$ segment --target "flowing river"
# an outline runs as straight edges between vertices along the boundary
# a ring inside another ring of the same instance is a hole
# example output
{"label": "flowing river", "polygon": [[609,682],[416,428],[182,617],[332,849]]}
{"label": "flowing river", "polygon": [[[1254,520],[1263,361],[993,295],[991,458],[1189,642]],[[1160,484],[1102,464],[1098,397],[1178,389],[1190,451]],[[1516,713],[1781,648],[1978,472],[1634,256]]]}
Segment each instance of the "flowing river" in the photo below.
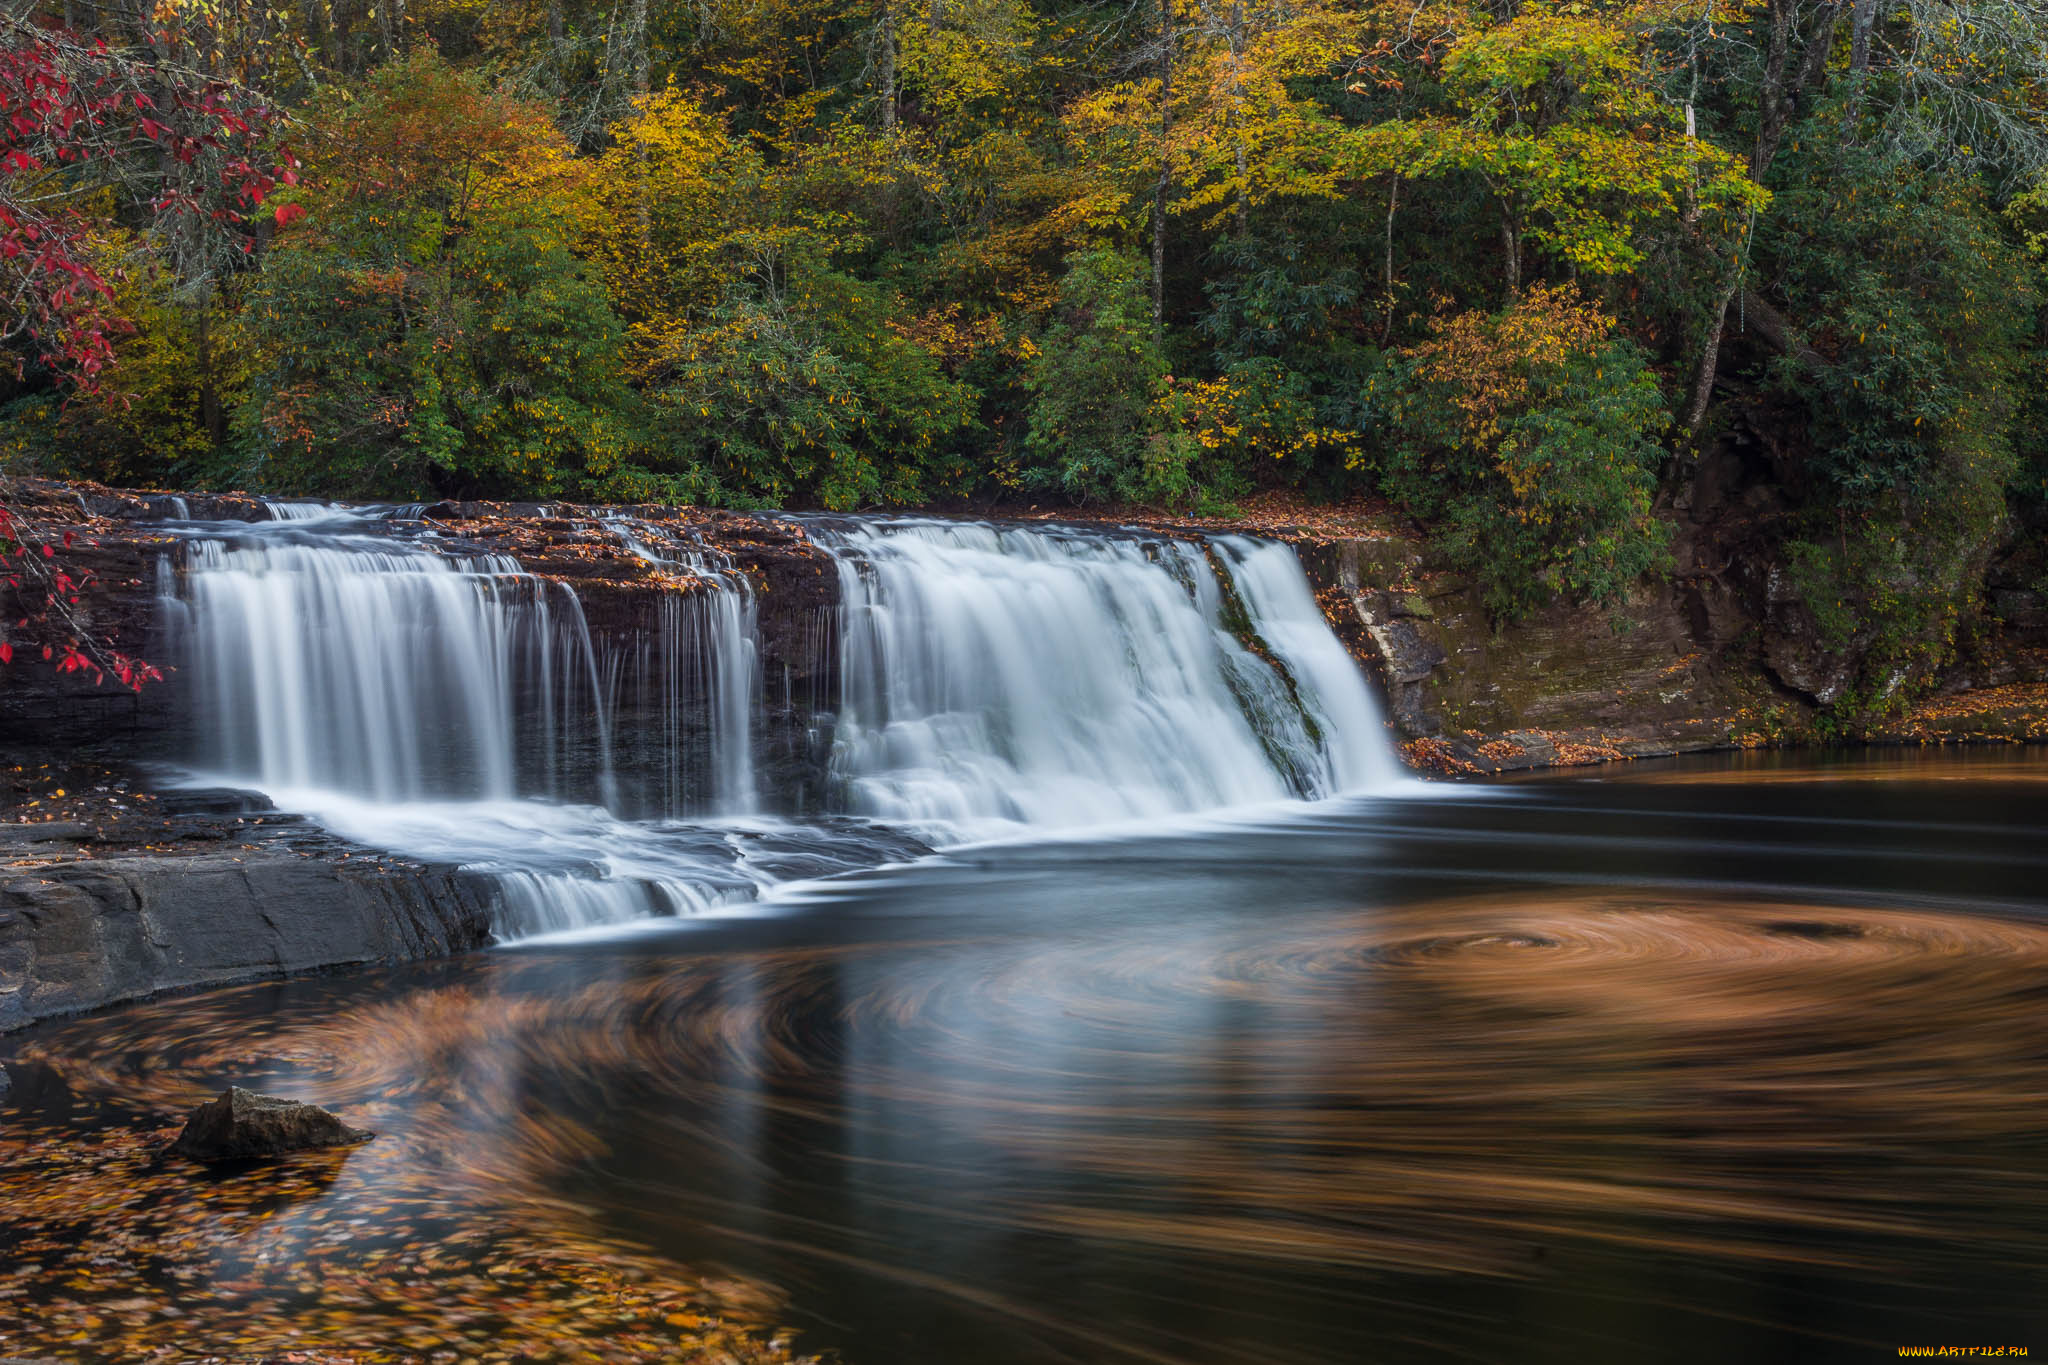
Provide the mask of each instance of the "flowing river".
{"label": "flowing river", "polygon": [[[318,516],[253,533],[200,528],[166,610],[212,665],[213,746],[193,762],[370,843],[487,868],[504,880],[503,947],[450,961],[210,992],[49,1024],[0,1041],[16,1086],[1,1115],[0,1354],[112,1360],[295,1350],[376,1359],[784,1359],[824,1351],[852,1365],[915,1362],[1731,1361],[1894,1358],[1902,1345],[2048,1345],[2048,845],[2048,757],[2039,753],[1673,760],[1482,785],[1402,778],[1371,700],[1283,547],[1242,540],[1191,545],[917,522],[818,526],[843,579],[833,769],[841,809],[809,819],[778,811],[748,762],[751,599],[715,556],[621,527],[641,552],[709,585],[634,661],[605,657],[558,585]],[[380,1134],[368,1146],[200,1178],[155,1154],[184,1109],[230,1082],[321,1101]],[[647,778],[630,814],[607,730],[636,667],[706,752]],[[433,645],[406,671],[363,643],[398,631]]]}

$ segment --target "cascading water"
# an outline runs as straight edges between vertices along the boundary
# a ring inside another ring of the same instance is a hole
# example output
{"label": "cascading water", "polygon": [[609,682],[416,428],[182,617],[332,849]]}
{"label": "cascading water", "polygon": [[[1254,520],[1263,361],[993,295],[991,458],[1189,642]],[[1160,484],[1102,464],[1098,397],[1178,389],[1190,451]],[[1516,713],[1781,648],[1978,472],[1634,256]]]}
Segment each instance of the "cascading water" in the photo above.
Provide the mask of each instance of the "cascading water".
{"label": "cascading water", "polygon": [[1215,543],[1253,631],[1290,675],[1301,710],[1315,721],[1322,765],[1316,792],[1350,792],[1387,787],[1408,780],[1388,741],[1380,709],[1357,664],[1336,637],[1319,608],[1295,552],[1286,544],[1225,536]]}
{"label": "cascading water", "polygon": [[980,835],[1011,827],[1072,828],[1295,797],[1318,797],[1392,778],[1392,761],[1367,757],[1385,744],[1370,695],[1315,607],[1291,550],[1243,540],[1223,546],[1232,577],[1219,578],[1202,546],[1177,540],[913,520],[811,528],[838,561],[844,616],[841,644],[843,695],[833,762],[852,810],[939,834]]}
{"label": "cascading water", "polygon": [[[360,842],[501,874],[507,933],[520,934],[699,909],[756,891],[766,876],[746,874],[725,833],[629,824],[614,816],[612,708],[580,603],[571,588],[526,573],[511,557],[451,555],[423,537],[406,538],[381,514],[325,507],[296,516],[273,507],[273,522],[190,528],[182,596],[165,604],[173,649],[194,681],[206,780],[254,788]],[[718,696],[711,709],[722,805],[737,809],[752,802],[745,696]],[[731,621],[736,636],[749,620],[741,607],[683,607],[671,598],[663,603],[661,671],[693,643],[712,642],[686,628],[701,617]],[[692,584],[705,604],[743,597],[729,574]]]}
{"label": "cascading water", "polygon": [[[545,725],[569,724],[579,710],[573,663],[589,664],[589,645],[573,595],[525,575],[508,558],[459,559],[369,536],[273,536],[237,542],[199,541],[189,551],[190,658],[218,771],[266,790],[320,789],[388,802],[461,797],[508,799],[516,794],[515,683],[522,672],[534,673]],[[565,652],[573,667],[556,668]]]}
{"label": "cascading water", "polygon": [[641,628],[594,641],[576,593],[501,556],[464,555],[399,512],[274,503],[269,523],[183,523],[183,575],[164,567],[163,614],[201,714],[204,780],[254,788],[362,843],[495,873],[503,889],[502,932],[513,936],[706,910],[789,880],[912,855],[926,845],[888,831],[894,824],[937,846],[1025,830],[1063,830],[1360,790],[1399,780],[1369,690],[1322,618],[1290,549],[1241,537],[1214,541],[912,520],[810,523],[808,533],[837,562],[840,699],[831,766],[846,818],[791,822],[758,815],[753,723],[762,690],[756,603],[748,577],[686,529],[617,517],[604,524],[667,591]]}
{"label": "cascading water", "polygon": [[759,686],[755,596],[748,580],[726,557],[695,539],[680,540],[660,527],[614,519],[608,525],[631,553],[659,569],[671,590],[663,599],[656,631],[638,644],[631,662],[640,711],[658,716],[662,813],[679,815],[692,804],[687,719],[700,713],[708,717],[708,773],[706,809],[719,814],[745,814],[758,808],[753,759],[753,714]]}
{"label": "cascading water", "polygon": [[349,508],[341,505],[315,502],[297,502],[265,501],[263,505],[274,521],[314,521],[347,518],[354,515]]}

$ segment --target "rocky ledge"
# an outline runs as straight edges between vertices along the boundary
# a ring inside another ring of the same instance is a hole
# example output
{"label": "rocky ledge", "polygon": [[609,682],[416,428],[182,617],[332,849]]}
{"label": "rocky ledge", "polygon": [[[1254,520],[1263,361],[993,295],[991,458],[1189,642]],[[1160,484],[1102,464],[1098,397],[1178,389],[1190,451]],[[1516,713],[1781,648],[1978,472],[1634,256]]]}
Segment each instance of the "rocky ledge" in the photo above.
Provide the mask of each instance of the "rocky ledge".
{"label": "rocky ledge", "polygon": [[[1735,474],[1708,479],[1676,516],[1673,575],[1616,607],[1556,607],[1502,628],[1414,525],[1369,502],[1313,507],[1288,494],[1253,499],[1231,520],[1158,517],[1136,509],[1109,509],[1104,523],[1184,535],[1234,531],[1275,536],[1293,542],[1337,632],[1384,687],[1394,730],[1414,766],[1470,773],[1810,741],[1839,662],[1818,645],[1811,621],[1775,598],[1767,548],[1773,511],[1753,505]],[[821,808],[828,733],[817,721],[837,700],[836,662],[825,642],[838,591],[833,566],[796,522],[775,517],[690,508],[443,502],[407,509],[454,550],[514,555],[527,570],[573,588],[594,638],[617,645],[649,637],[674,580],[627,545],[614,523],[624,515],[710,547],[753,584],[761,645],[758,776],[797,811]],[[158,576],[176,561],[161,520],[173,514],[223,521],[268,519],[266,504],[250,496],[131,493],[88,485],[25,482],[16,491],[36,517],[78,532],[78,566],[94,576],[87,605],[96,627],[129,654],[155,655]],[[2048,684],[2048,603],[2017,587],[2029,548],[2021,544],[1991,566],[1993,612],[1929,710],[1869,737],[1882,742],[1970,742],[2041,737],[2010,689]],[[15,667],[0,674],[0,756],[32,749],[121,762],[189,753],[178,676],[133,695],[48,669]],[[1064,509],[1011,508],[1004,516],[1074,520]],[[632,735],[637,718],[621,714],[614,729]]]}
{"label": "rocky ledge", "polygon": [[[168,794],[161,798],[127,789],[126,778],[73,772],[56,796],[30,798],[61,817],[0,824],[0,1033],[32,1022],[165,992],[453,953],[488,943],[496,888],[489,878],[373,853],[321,832],[301,820],[246,806],[240,794]],[[80,802],[72,793],[91,776],[108,776],[95,800]]]}

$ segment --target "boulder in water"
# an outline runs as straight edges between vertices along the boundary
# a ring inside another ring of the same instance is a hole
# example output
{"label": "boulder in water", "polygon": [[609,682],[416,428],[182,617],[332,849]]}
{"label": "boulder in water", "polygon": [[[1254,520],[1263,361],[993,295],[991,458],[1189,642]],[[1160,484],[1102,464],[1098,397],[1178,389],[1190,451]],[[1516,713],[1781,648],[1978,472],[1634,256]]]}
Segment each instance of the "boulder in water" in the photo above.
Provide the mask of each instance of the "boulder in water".
{"label": "boulder in water", "polygon": [[259,1094],[233,1085],[215,1099],[194,1109],[170,1150],[175,1154],[205,1161],[271,1156],[299,1150],[352,1145],[370,1140],[375,1134],[349,1127],[327,1110],[302,1102]]}

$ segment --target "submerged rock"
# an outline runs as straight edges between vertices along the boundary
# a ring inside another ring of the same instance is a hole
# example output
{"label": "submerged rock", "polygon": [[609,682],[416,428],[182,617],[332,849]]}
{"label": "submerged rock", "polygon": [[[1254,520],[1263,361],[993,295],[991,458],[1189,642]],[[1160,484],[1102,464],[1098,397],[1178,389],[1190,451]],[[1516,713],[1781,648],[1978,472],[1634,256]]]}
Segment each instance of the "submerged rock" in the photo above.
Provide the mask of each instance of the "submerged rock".
{"label": "submerged rock", "polygon": [[349,1127],[327,1110],[302,1102],[270,1096],[231,1086],[218,1098],[194,1109],[170,1150],[176,1154],[204,1161],[269,1156],[300,1150],[351,1145],[370,1140],[375,1134]]}

